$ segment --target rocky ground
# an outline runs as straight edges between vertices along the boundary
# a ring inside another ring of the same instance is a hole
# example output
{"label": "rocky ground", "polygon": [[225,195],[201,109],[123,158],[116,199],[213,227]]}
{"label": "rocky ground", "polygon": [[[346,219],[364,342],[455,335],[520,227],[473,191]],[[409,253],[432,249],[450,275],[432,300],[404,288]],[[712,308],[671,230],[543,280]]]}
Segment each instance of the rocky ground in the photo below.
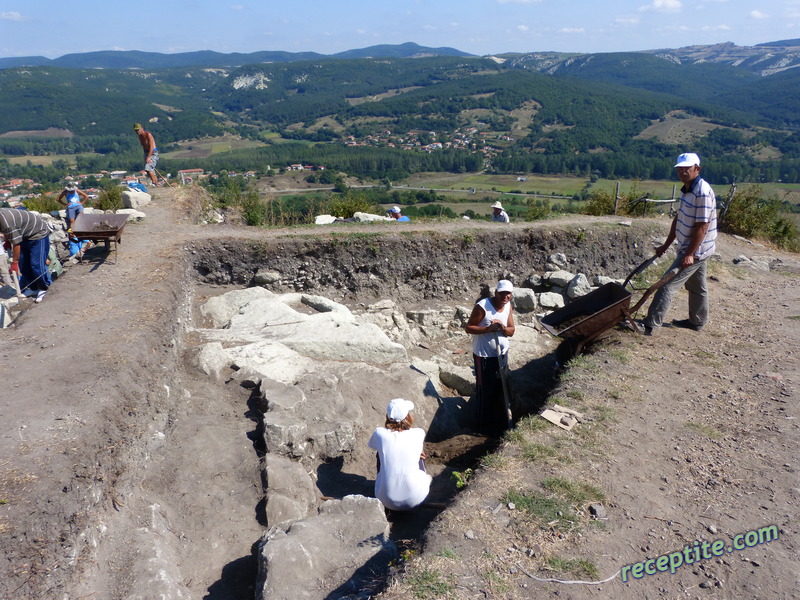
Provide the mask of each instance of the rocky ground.
{"label": "rocky ground", "polygon": [[[712,269],[713,322],[702,333],[666,328],[651,338],[617,330],[547,385],[559,402],[586,413],[588,420],[567,433],[534,418],[523,421],[444,512],[435,507],[393,524],[407,552],[385,597],[522,598],[556,595],[563,597],[643,597],[793,598],[798,586],[796,507],[800,492],[797,474],[797,343],[799,334],[798,259],[723,236],[720,262]],[[0,598],[171,598],[168,573],[182,573],[181,587],[191,598],[252,598],[256,565],[251,547],[263,530],[258,458],[254,448],[255,416],[242,389],[208,384],[187,361],[193,343],[182,332],[195,318],[195,297],[225,289],[197,288],[189,257],[209,238],[236,249],[242,240],[305,243],[320,230],[266,232],[195,224],[196,203],[175,189],[157,190],[144,223],[128,226],[115,264],[98,249],[58,280],[42,304],[25,303],[14,327],[0,332],[2,379],[0,446]],[[599,581],[632,563],[681,549],[698,538],[723,539],[774,523],[780,539],[739,552],[631,581],[585,586],[539,581],[533,577]],[[434,463],[466,472],[465,451],[486,452],[485,440],[458,439],[428,449]],[[547,521],[521,508],[533,493],[567,500]],[[737,255],[780,257],[770,272],[732,266]],[[602,504],[608,519],[592,523],[587,517],[588,504]],[[464,225],[437,225],[437,232],[459,233]],[[521,374],[531,365],[519,355],[512,366]],[[479,235],[491,225],[474,223],[466,236]],[[166,547],[157,542],[169,534],[182,542]],[[678,297],[675,312],[681,317],[686,298]],[[413,223],[415,232],[432,227]]]}

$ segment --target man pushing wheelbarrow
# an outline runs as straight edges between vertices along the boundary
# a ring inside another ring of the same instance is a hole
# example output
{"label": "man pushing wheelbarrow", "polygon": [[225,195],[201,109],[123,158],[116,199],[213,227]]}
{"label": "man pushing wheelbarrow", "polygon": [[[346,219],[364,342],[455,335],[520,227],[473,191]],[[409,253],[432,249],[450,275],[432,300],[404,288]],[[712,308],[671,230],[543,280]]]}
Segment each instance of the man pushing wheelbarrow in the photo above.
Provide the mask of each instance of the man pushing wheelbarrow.
{"label": "man pushing wheelbarrow", "polygon": [[674,326],[698,331],[702,330],[708,319],[707,259],[714,253],[717,232],[716,201],[714,192],[710,185],[700,177],[700,160],[697,154],[687,153],[680,155],[675,166],[679,178],[683,184],[679,209],[672,223],[669,234],[664,244],[655,250],[658,257],[663,255],[674,241],[678,242],[677,258],[667,271],[679,269],[677,274],[657,291],[643,323],[646,335],[652,335],[661,326],[677,291],[684,285],[689,293],[689,319],[672,320]]}

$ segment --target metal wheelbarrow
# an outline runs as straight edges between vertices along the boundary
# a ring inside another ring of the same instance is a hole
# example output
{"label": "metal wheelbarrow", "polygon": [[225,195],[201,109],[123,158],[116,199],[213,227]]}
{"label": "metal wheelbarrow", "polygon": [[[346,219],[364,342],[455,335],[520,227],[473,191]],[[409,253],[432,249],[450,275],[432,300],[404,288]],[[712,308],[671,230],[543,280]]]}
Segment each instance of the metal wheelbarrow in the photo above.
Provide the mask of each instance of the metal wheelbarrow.
{"label": "metal wheelbarrow", "polygon": [[113,242],[115,264],[117,259],[117,246],[121,243],[122,233],[128,218],[127,214],[94,214],[80,213],[74,221],[72,227],[72,234],[80,240],[88,240],[96,243],[104,242],[106,250],[110,251]]}
{"label": "metal wheelbarrow", "polygon": [[557,358],[560,364],[581,353],[585,345],[626,319],[635,331],[641,331],[632,316],[656,290],[664,285],[677,275],[679,269],[674,269],[665,274],[662,278],[647,289],[635,305],[631,307],[632,292],[626,289],[632,278],[652,264],[659,256],[653,256],[645,261],[630,273],[622,285],[615,282],[608,283],[584,296],[577,298],[565,306],[539,319],[543,327],[552,335],[564,339],[557,351]]}

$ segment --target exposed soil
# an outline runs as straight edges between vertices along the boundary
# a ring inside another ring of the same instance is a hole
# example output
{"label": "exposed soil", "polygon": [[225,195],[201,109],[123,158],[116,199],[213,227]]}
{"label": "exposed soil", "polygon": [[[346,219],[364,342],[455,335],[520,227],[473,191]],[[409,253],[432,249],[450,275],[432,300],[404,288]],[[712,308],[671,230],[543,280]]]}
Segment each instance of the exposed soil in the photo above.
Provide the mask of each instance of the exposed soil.
{"label": "exposed soil", "polygon": [[[666,328],[650,339],[623,330],[612,332],[553,392],[594,419],[573,431],[531,430],[558,444],[569,462],[552,457],[535,464],[521,457],[519,441],[506,441],[491,468],[482,470],[444,513],[436,502],[448,502],[453,488],[435,490],[431,503],[412,518],[392,517],[396,538],[418,537],[421,526],[431,523],[420,562],[408,564],[411,575],[420,564],[446,572],[452,597],[648,597],[792,598],[798,584],[796,505],[800,497],[797,469],[797,408],[800,269],[795,256],[782,256],[784,265],[768,274],[729,266],[732,256],[770,253],[724,236],[720,244],[723,260],[714,269],[712,323],[702,333]],[[0,598],[28,599],[173,597],[178,586],[190,597],[216,599],[252,598],[255,566],[251,548],[264,529],[255,414],[244,389],[208,384],[186,361],[193,340],[182,333],[192,319],[196,277],[192,265],[201,262],[210,239],[232,248],[231,265],[245,242],[309,246],[317,235],[330,241],[329,230],[262,231],[194,224],[192,199],[176,189],[159,189],[143,224],[127,226],[116,264],[98,248],[56,282],[40,306],[26,300],[14,327],[0,332],[2,383],[0,446]],[[590,558],[604,578],[626,564],[680,548],[701,536],[725,538],[768,524],[779,525],[781,539],[677,572],[589,587],[538,583],[524,573],[548,576],[543,561],[550,555]],[[605,493],[609,519],[602,528],[584,527],[580,536],[534,526],[499,501],[511,485],[533,490],[549,473],[591,482]],[[428,446],[429,461],[440,470],[465,470],[493,441],[465,436]],[[480,237],[497,229],[490,223],[412,224],[403,231],[430,233],[431,245],[443,234]],[[474,283],[445,292],[439,279],[426,277],[430,294],[453,293],[453,303],[468,302],[475,295]],[[396,224],[347,228],[347,233],[393,234]],[[411,597],[413,587],[406,583],[391,587],[386,596]],[[394,281],[367,295],[392,297]],[[343,299],[358,306],[358,289],[346,289]],[[531,367],[522,357],[515,357],[515,374]],[[243,283],[231,267],[225,285]],[[165,547],[160,541],[168,533],[182,542]],[[686,299],[679,295],[674,312],[682,317]],[[531,224],[512,224],[508,231],[527,232]],[[162,575],[181,572],[180,586]],[[580,224],[604,226],[602,219],[584,219]],[[608,265],[619,277],[626,263]],[[534,226],[546,231],[561,224],[549,222]]]}

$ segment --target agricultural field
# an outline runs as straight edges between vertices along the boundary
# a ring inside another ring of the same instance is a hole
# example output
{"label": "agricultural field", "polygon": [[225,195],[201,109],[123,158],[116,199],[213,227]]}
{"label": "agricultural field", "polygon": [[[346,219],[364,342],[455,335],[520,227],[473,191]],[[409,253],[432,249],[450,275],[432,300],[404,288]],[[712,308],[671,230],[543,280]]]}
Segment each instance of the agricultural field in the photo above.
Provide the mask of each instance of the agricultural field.
{"label": "agricultural field", "polygon": [[181,149],[179,150],[163,153],[162,157],[168,159],[180,159],[203,158],[216,154],[242,149],[260,147],[266,145],[260,142],[241,138],[234,136],[226,135],[198,140],[191,140],[180,143]]}
{"label": "agricultural field", "polygon": [[[48,166],[57,161],[64,161],[71,166],[76,166],[76,160],[78,155],[72,154],[53,154],[55,155],[32,156],[6,156],[0,157],[7,159],[10,164],[19,165],[24,165],[29,163],[39,166]],[[86,153],[79,155],[85,157],[98,156],[100,154],[92,153]]]}

